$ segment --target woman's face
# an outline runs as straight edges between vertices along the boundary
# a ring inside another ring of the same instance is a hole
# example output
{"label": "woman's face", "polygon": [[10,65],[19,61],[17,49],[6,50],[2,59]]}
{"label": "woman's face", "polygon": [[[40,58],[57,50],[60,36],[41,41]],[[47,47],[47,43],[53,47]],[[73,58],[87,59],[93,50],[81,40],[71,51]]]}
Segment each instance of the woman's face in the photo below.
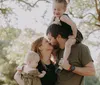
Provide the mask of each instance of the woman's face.
{"label": "woman's face", "polygon": [[52,52],[53,48],[50,44],[46,38],[44,38],[42,42],[42,43],[41,47],[42,51],[48,51]]}

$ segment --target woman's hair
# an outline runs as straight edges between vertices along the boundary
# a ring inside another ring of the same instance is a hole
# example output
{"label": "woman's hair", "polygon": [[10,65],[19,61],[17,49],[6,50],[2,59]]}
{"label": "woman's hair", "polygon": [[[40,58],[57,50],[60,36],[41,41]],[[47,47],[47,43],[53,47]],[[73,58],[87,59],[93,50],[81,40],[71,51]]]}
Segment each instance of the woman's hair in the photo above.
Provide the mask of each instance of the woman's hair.
{"label": "woman's hair", "polygon": [[64,7],[67,7],[68,2],[65,0],[54,0],[54,2],[61,3],[65,4],[64,5]]}
{"label": "woman's hair", "polygon": [[31,50],[32,51],[34,51],[39,54],[40,57],[42,57],[39,47],[42,45],[42,40],[43,42],[44,37],[41,37],[37,39],[32,43]]}

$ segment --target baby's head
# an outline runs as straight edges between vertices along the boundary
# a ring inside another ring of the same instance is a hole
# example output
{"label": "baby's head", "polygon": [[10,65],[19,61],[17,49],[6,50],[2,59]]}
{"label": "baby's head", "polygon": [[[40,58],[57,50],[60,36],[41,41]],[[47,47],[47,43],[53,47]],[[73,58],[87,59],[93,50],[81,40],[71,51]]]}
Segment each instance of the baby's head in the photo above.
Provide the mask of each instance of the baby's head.
{"label": "baby's head", "polygon": [[61,17],[64,13],[66,10],[67,4],[68,4],[66,0],[54,0],[53,5],[53,13],[55,17]]}
{"label": "baby's head", "polygon": [[25,59],[25,65],[26,63],[29,67],[34,68],[36,68],[38,65],[39,60],[40,62],[40,57],[39,56],[36,52],[32,51],[30,51],[26,54]]}

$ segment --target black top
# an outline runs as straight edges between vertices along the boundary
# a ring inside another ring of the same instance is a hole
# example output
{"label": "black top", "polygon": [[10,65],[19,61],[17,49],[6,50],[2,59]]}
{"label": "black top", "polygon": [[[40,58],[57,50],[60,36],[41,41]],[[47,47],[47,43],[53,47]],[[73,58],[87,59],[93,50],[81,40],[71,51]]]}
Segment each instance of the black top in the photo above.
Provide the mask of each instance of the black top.
{"label": "black top", "polygon": [[[76,44],[81,43],[83,39],[83,36],[81,32],[77,29],[77,33],[76,40]],[[62,28],[68,28],[66,29],[70,28],[70,24],[68,27],[68,24],[60,20],[60,22],[62,26]],[[70,19],[72,19],[67,15],[69,14],[64,14],[66,13],[62,14],[65,15]],[[55,16],[53,20],[54,22],[55,20]]]}
{"label": "black top", "polygon": [[55,67],[53,63],[51,61],[51,64],[47,65],[44,64],[44,66],[40,61],[38,67],[39,72],[44,71],[42,70],[46,71],[46,73],[44,77],[42,78],[40,78],[42,85],[55,85],[55,84],[57,77],[57,76],[55,72]]}

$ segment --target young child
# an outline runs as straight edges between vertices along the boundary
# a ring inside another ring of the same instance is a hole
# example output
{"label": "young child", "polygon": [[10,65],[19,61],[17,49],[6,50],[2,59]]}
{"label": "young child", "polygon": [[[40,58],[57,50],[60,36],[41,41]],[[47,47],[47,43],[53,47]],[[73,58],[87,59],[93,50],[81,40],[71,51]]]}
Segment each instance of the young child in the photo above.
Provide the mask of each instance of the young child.
{"label": "young child", "polygon": [[[76,42],[77,28],[75,23],[69,18],[67,14],[65,14],[66,8],[69,2],[68,0],[54,0],[53,5],[53,12],[54,16],[52,21],[54,21],[52,23],[60,24],[61,25],[60,21],[62,21],[66,23],[71,26],[72,30],[72,34],[74,35],[69,36],[67,41],[65,45],[65,48],[63,58],[63,62],[68,59],[69,54],[70,56],[71,46],[76,43]],[[59,71],[57,70],[62,70],[62,68],[60,65],[58,69],[56,70]]]}
{"label": "young child", "polygon": [[[29,51],[25,57],[25,62],[24,60],[25,65],[21,68],[16,69],[19,70],[15,73],[18,75],[20,76],[18,77],[13,77],[18,79],[14,79],[18,81],[16,82],[20,85],[41,85],[41,83],[40,78],[45,77],[43,76],[47,73],[44,71],[42,71],[42,73],[39,72],[37,68],[38,64],[38,63],[40,60],[40,58],[38,54],[32,51]],[[22,71],[19,71],[20,70]]]}

